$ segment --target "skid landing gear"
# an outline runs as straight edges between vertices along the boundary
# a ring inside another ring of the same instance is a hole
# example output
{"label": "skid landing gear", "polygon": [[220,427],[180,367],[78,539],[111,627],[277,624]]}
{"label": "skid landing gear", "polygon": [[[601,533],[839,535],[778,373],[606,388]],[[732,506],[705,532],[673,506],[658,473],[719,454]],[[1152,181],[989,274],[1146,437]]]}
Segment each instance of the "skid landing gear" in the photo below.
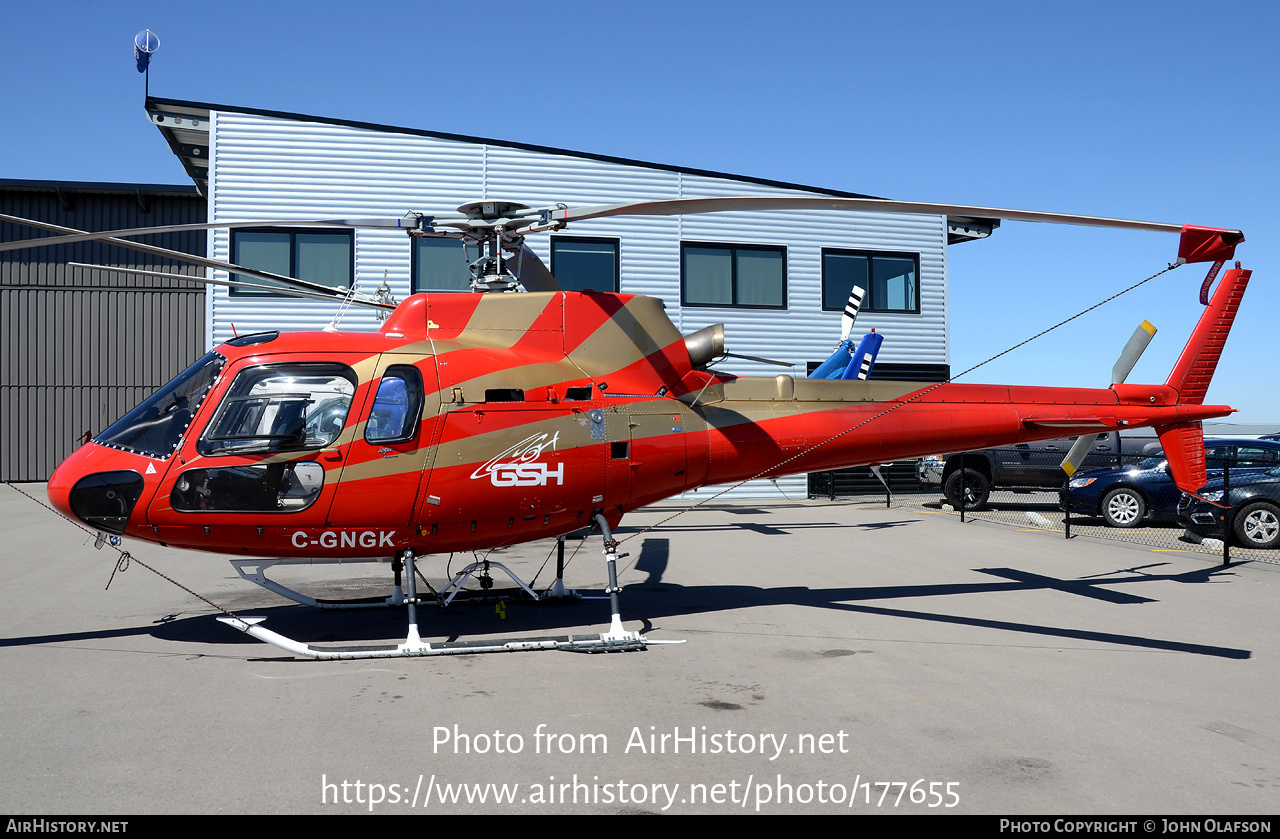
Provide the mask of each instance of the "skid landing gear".
{"label": "skid landing gear", "polygon": [[239,559],[230,561],[240,577],[245,580],[302,605],[323,609],[353,609],[403,606],[405,601],[401,579],[402,563],[398,556],[391,561],[395,577],[394,591],[390,596],[343,599],[324,599],[311,597],[272,580],[265,575],[267,570],[278,565],[308,565],[386,562],[386,559],[370,558],[342,559],[338,558],[313,558]]}
{"label": "skid landing gear", "polygon": [[448,606],[461,591],[467,580],[478,573],[478,581],[483,591],[488,592],[493,588],[493,581],[489,571],[496,569],[506,573],[534,602],[541,598],[513,572],[503,564],[485,559],[473,563],[462,569],[441,592],[442,606]]}
{"label": "skid landing gear", "polygon": [[[546,650],[560,650],[591,653],[641,651],[653,644],[678,644],[684,641],[659,641],[646,639],[642,634],[624,630],[620,616],[616,564],[618,558],[617,543],[602,515],[597,514],[595,518],[604,536],[605,556],[609,579],[607,591],[611,605],[611,623],[607,632],[597,634],[432,643],[421,641],[418,627],[417,608],[419,602],[413,552],[407,549],[397,560],[403,562],[405,577],[404,593],[398,583],[394,597],[401,597],[400,603],[407,606],[408,626],[405,642],[397,645],[328,647],[304,644],[261,626],[265,618],[255,617],[238,618],[221,616],[218,620],[264,642],[301,657],[326,660],[432,656]],[[262,571],[278,562],[260,561],[254,576],[245,574],[237,564],[242,577],[305,605],[318,605],[323,602],[299,594],[267,579]],[[447,605],[464,579],[479,569],[487,575],[489,563],[477,563],[463,570],[449,585],[454,588],[448,600],[435,600],[442,605]],[[512,574],[512,578],[537,601],[538,596]],[[362,604],[368,606],[394,605],[388,597],[386,602]],[[248,567],[256,561],[236,560]],[[356,608],[349,606],[327,606],[327,608]],[[492,563],[507,573],[512,572],[496,563]]]}
{"label": "skid landing gear", "polygon": [[618,542],[613,537],[607,522],[602,514],[596,513],[594,518],[600,528],[604,538],[605,556],[608,575],[608,586],[605,592],[610,596],[611,616],[611,623],[609,631],[600,635],[601,639],[614,643],[638,643],[644,646],[645,640],[643,635],[624,630],[620,616],[619,594],[621,590],[617,582],[616,567]]}
{"label": "skid landing gear", "polygon": [[548,600],[559,600],[578,599],[582,596],[575,590],[566,588],[563,580],[565,561],[565,536],[561,535],[557,539],[557,545],[556,549],[557,557],[556,578],[543,594],[541,599]]}

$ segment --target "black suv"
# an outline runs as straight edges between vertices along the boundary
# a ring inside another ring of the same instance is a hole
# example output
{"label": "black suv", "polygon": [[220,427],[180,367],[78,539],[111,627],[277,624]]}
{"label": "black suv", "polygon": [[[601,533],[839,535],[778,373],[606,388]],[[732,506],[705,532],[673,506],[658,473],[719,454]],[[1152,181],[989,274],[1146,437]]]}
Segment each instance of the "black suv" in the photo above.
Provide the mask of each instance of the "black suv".
{"label": "black suv", "polygon": [[[917,460],[917,480],[922,488],[940,487],[949,503],[959,510],[961,497],[965,499],[964,510],[975,510],[984,508],[992,488],[1059,489],[1067,478],[1060,465],[1077,438],[1072,437],[1017,445],[926,457]],[[1121,441],[1118,431],[1098,434],[1091,450],[1080,465],[1080,469],[1096,469],[1119,465]],[[1150,440],[1138,438],[1133,443],[1137,451]]]}

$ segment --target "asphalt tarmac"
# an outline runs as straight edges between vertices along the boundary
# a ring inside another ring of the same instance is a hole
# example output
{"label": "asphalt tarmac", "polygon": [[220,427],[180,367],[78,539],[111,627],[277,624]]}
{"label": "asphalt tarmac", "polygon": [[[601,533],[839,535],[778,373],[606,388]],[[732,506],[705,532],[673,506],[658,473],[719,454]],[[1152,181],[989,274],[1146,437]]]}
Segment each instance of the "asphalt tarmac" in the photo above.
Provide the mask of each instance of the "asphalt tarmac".
{"label": "asphalt tarmac", "polygon": [[[1221,568],[1213,556],[1036,532],[929,511],[819,501],[713,503],[640,534],[678,508],[657,507],[624,520],[623,621],[654,639],[687,642],[608,656],[550,652],[333,662],[298,660],[215,621],[216,609],[134,562],[105,589],[118,554],[8,486],[0,488],[4,585],[0,592],[0,812],[30,815],[188,813],[682,813],[1273,814],[1280,808],[1280,566],[1255,562]],[[306,643],[395,643],[405,636],[405,611],[323,612],[298,606],[238,579],[225,558],[127,541],[130,554],[221,607]],[[561,605],[475,602],[419,610],[424,640],[459,640],[597,632],[608,626],[608,601],[589,599]],[[277,568],[273,576],[310,594],[358,596],[389,590],[388,565]],[[599,536],[568,543],[567,585],[598,596],[606,580]],[[554,542],[542,542],[490,554],[541,590],[552,581]],[[469,557],[429,557],[422,568],[437,590]],[[42,485],[20,485],[41,498]]]}

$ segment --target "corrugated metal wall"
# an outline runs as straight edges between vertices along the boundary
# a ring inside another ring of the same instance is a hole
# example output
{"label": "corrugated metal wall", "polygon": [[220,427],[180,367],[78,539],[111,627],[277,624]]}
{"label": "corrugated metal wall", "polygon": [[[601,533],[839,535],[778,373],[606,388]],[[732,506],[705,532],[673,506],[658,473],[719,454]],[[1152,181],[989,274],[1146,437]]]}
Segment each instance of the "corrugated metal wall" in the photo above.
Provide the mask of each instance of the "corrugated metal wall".
{"label": "corrugated metal wall", "polygon": [[[729,351],[792,361],[798,376],[806,375],[806,362],[825,359],[838,340],[840,313],[821,309],[821,248],[919,252],[921,314],[865,313],[859,317],[859,329],[875,328],[887,338],[879,360],[890,363],[947,364],[946,219],[940,216],[797,211],[656,218],[614,218],[574,224],[565,233],[617,237],[621,243],[621,291],[660,296],[677,327],[686,333],[715,322],[724,322]],[[526,149],[231,112],[214,112],[210,157],[211,219],[296,218],[360,215],[400,216],[409,210],[443,212],[480,197],[510,198],[534,205],[607,203],[630,199],[807,193],[736,180]],[[782,310],[680,307],[680,241],[781,245],[787,248],[787,309]],[[281,328],[317,329],[330,321],[334,306],[297,300],[232,297],[222,288],[211,288],[208,299],[210,334],[214,342],[252,331]],[[386,275],[398,300],[409,294],[410,243],[401,232],[357,231],[356,276],[363,289],[370,292]],[[222,260],[229,257],[229,234],[215,230],[209,234],[209,253]],[[363,310],[347,314],[344,329],[375,329],[377,321]],[[723,367],[741,375],[773,375],[778,369],[736,362]],[[801,476],[779,481],[787,495],[804,496],[806,480]],[[530,236],[529,245],[549,264],[549,239]],[[768,482],[736,491],[738,495],[778,494]]]}
{"label": "corrugated metal wall", "polygon": [[[0,479],[18,481],[45,480],[60,461],[84,439],[85,432],[98,433],[187,366],[205,350],[204,287],[178,281],[68,267],[71,261],[192,274],[200,269],[117,247],[88,242],[56,247],[25,249],[0,253],[0,326],[5,350],[0,359]],[[193,190],[174,186],[167,195],[145,186],[131,192],[118,185],[23,186],[0,182],[0,212],[80,229],[101,230],[204,221],[206,201]],[[204,233],[150,236],[139,241],[204,255]],[[0,222],[0,242],[50,234],[23,226]]]}

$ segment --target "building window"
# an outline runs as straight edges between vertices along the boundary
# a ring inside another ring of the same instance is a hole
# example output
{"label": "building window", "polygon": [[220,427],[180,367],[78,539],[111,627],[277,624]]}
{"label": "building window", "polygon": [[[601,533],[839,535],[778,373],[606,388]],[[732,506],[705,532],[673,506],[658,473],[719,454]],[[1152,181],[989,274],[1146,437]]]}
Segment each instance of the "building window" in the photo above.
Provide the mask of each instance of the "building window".
{"label": "building window", "polygon": [[[338,232],[233,230],[231,236],[231,261],[235,264],[343,290],[350,287],[353,275],[354,241],[351,231]],[[232,280],[262,286],[288,288],[282,283],[233,273]],[[231,294],[262,296],[269,292],[231,287]]]}
{"label": "building window", "polygon": [[694,306],[725,306],[767,308],[786,308],[786,264],[784,248],[771,246],[681,243],[682,303]]}
{"label": "building window", "polygon": [[919,313],[919,255],[912,253],[895,253],[822,249],[822,289],[824,310],[837,311],[844,309],[853,286],[857,285],[867,290],[861,309],[867,311]]}
{"label": "building window", "polygon": [[412,289],[413,293],[437,291],[469,291],[471,278],[468,265],[480,256],[478,247],[468,248],[461,240],[454,238],[421,237],[414,240],[412,255]]}
{"label": "building window", "polygon": [[551,271],[560,289],[569,291],[619,292],[620,262],[620,239],[555,236],[551,238]]}

